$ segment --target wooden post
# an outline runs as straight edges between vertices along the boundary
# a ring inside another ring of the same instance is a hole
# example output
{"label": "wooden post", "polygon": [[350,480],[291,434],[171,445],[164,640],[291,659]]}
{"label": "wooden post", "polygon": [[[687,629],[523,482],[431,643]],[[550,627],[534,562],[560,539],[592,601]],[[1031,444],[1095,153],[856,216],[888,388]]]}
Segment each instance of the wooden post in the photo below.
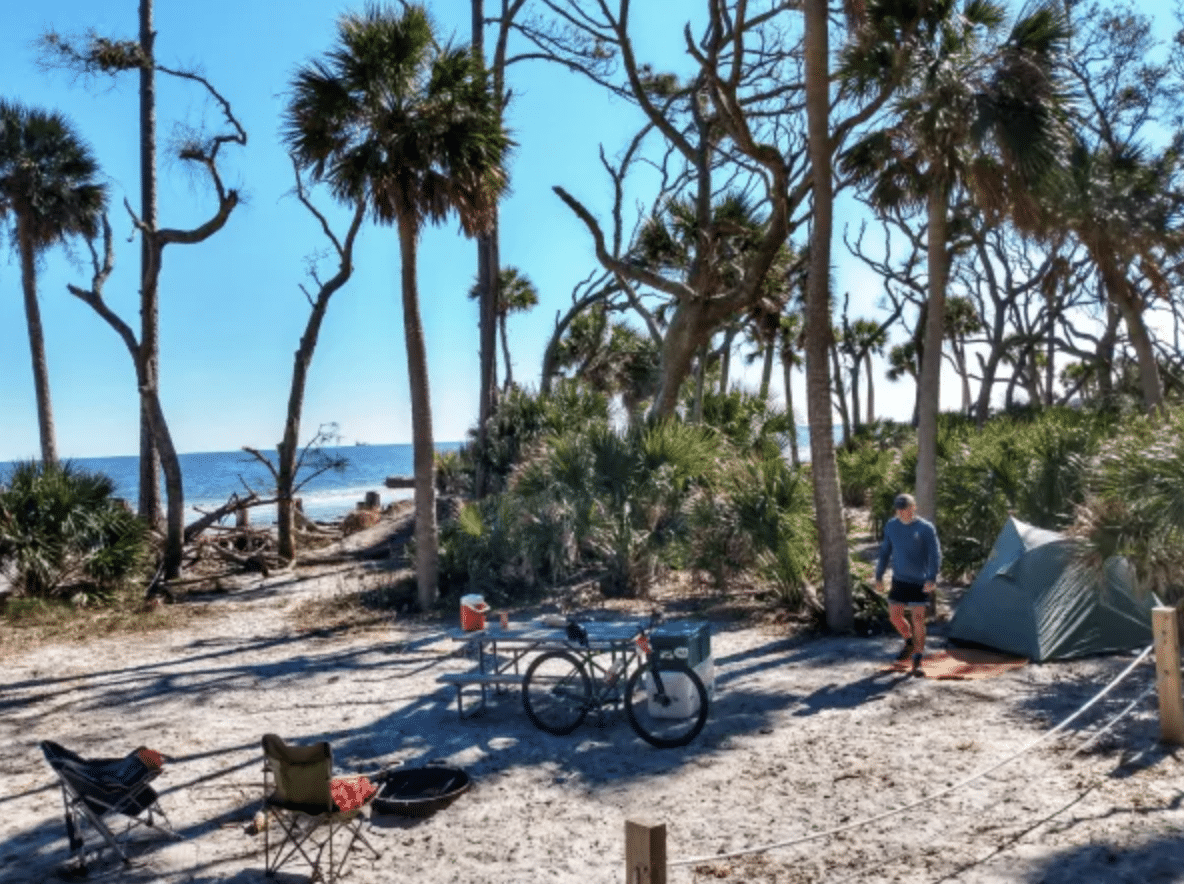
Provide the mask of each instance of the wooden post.
{"label": "wooden post", "polygon": [[626,884],[667,884],[666,854],[666,825],[631,820],[627,820],[625,826],[626,850]]}
{"label": "wooden post", "polygon": [[1156,666],[1161,725],[1161,742],[1184,746],[1184,700],[1181,688],[1181,670],[1176,609],[1172,607],[1157,607],[1152,610]]}

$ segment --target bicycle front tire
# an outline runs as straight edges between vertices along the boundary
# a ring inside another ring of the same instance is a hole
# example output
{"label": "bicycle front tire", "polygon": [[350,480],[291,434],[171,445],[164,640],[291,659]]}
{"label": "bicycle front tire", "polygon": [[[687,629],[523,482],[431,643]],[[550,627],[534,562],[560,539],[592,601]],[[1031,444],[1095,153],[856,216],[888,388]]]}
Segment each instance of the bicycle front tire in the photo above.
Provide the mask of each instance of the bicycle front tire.
{"label": "bicycle front tire", "polygon": [[[627,717],[635,732],[651,745],[660,748],[673,748],[687,745],[701,732],[706,722],[709,706],[707,690],[699,676],[689,667],[661,671],[660,676],[663,681],[663,689],[659,690],[648,665],[635,671],[630,678],[626,688],[625,703]],[[678,696],[672,690],[677,684]]]}
{"label": "bicycle front tire", "polygon": [[562,651],[551,651],[538,656],[528,667],[523,684],[523,700],[526,713],[534,725],[540,729],[559,736],[567,735],[574,731],[584,719],[591,705],[592,689],[590,680],[581,662],[569,653]]}

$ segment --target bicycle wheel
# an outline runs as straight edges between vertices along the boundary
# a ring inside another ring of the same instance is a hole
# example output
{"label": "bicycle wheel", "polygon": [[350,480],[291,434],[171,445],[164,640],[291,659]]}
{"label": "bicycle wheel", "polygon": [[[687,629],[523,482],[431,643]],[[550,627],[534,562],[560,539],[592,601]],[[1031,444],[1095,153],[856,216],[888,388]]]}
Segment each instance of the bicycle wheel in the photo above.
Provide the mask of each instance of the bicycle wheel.
{"label": "bicycle wheel", "polygon": [[556,735],[569,735],[583,720],[591,706],[592,694],[591,683],[583,666],[574,656],[562,651],[552,651],[540,655],[528,667],[523,684],[523,703],[528,716],[536,727]]}
{"label": "bicycle wheel", "polygon": [[630,678],[626,688],[625,705],[628,720],[635,731],[646,741],[659,748],[672,748],[686,745],[698,735],[705,725],[709,707],[707,691],[700,677],[690,667],[660,671],[662,686],[660,690],[648,665],[635,671]]}

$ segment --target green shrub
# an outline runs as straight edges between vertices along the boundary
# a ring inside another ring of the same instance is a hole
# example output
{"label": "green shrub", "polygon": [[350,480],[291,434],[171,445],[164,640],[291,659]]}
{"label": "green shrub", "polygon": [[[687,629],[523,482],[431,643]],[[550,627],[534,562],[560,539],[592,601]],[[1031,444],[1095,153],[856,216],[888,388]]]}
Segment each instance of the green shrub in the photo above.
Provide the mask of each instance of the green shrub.
{"label": "green shrub", "polygon": [[868,507],[886,494],[892,496],[891,478],[894,474],[897,456],[894,451],[869,440],[858,440],[853,445],[840,448],[836,456],[843,502],[847,507]]}
{"label": "green shrub", "polygon": [[717,588],[723,588],[731,578],[748,571],[772,586],[781,603],[793,606],[801,603],[804,584],[816,569],[816,543],[810,487],[803,470],[794,470],[779,457],[770,459],[734,458],[718,487],[707,488],[697,494],[690,508],[689,564],[710,574]]}
{"label": "green shrub", "polygon": [[778,457],[789,446],[789,434],[796,431],[791,416],[780,410],[771,408],[765,399],[736,389],[724,394],[709,391],[704,393],[702,409],[702,424],[718,431],[735,451],[763,458]]}
{"label": "green shrub", "polygon": [[478,443],[476,429],[470,431],[470,442],[461,448],[458,456],[468,475],[468,483],[472,482],[479,463],[486,470],[489,480],[487,490],[493,492],[503,490],[515,467],[529,456],[530,451],[548,437],[579,430],[598,424],[607,424],[609,417],[608,398],[573,380],[562,380],[557,382],[548,396],[513,388],[503,397],[487,428],[484,446]]}
{"label": "green shrub", "polygon": [[1172,605],[1184,598],[1184,409],[1176,408],[1158,417],[1135,416],[1123,421],[1115,436],[1104,443],[1091,461],[1085,481],[1085,502],[1077,508],[1071,532],[1082,540],[1081,559],[1086,566],[1099,569],[1108,557],[1119,555],[1129,560],[1141,589],[1155,593],[1164,602]]}
{"label": "green shrub", "polygon": [[505,495],[493,495],[480,501],[463,504],[457,519],[442,523],[440,531],[440,578],[442,592],[447,595],[475,592],[484,595],[490,603],[499,604],[523,600],[535,586],[535,582],[525,566],[526,559],[521,550],[520,530],[521,520],[513,510],[513,499]]}
{"label": "green shrub", "polygon": [[7,489],[0,493],[0,566],[14,575],[16,587],[30,596],[44,597],[81,594],[100,599],[109,598],[122,582],[139,572],[148,557],[147,531],[143,523],[123,504],[113,497],[114,485],[107,476],[76,469],[68,462],[62,464],[29,462],[16,465],[7,480]]}
{"label": "green shrub", "polygon": [[938,500],[937,527],[943,543],[943,570],[954,576],[974,572],[985,562],[994,541],[1009,515],[1047,529],[1060,530],[1071,522],[1075,508],[1084,501],[1086,475],[1091,458],[1115,424],[1110,418],[1065,407],[1039,410],[1025,409],[992,419],[980,430],[962,422],[944,423],[938,473]]}

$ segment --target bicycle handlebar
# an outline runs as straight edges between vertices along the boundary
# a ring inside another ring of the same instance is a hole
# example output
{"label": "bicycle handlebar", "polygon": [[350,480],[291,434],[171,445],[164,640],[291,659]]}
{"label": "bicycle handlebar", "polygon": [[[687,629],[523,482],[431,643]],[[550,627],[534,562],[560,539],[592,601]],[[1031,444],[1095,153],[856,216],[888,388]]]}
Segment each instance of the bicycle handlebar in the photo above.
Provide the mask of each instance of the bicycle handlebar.
{"label": "bicycle handlebar", "polygon": [[[588,647],[589,639],[586,627],[574,618],[569,616],[567,620],[566,635],[569,641],[573,641],[584,647]],[[659,609],[654,609],[651,613],[647,623],[639,624],[638,629],[640,633],[646,633],[663,621],[663,612]]]}

